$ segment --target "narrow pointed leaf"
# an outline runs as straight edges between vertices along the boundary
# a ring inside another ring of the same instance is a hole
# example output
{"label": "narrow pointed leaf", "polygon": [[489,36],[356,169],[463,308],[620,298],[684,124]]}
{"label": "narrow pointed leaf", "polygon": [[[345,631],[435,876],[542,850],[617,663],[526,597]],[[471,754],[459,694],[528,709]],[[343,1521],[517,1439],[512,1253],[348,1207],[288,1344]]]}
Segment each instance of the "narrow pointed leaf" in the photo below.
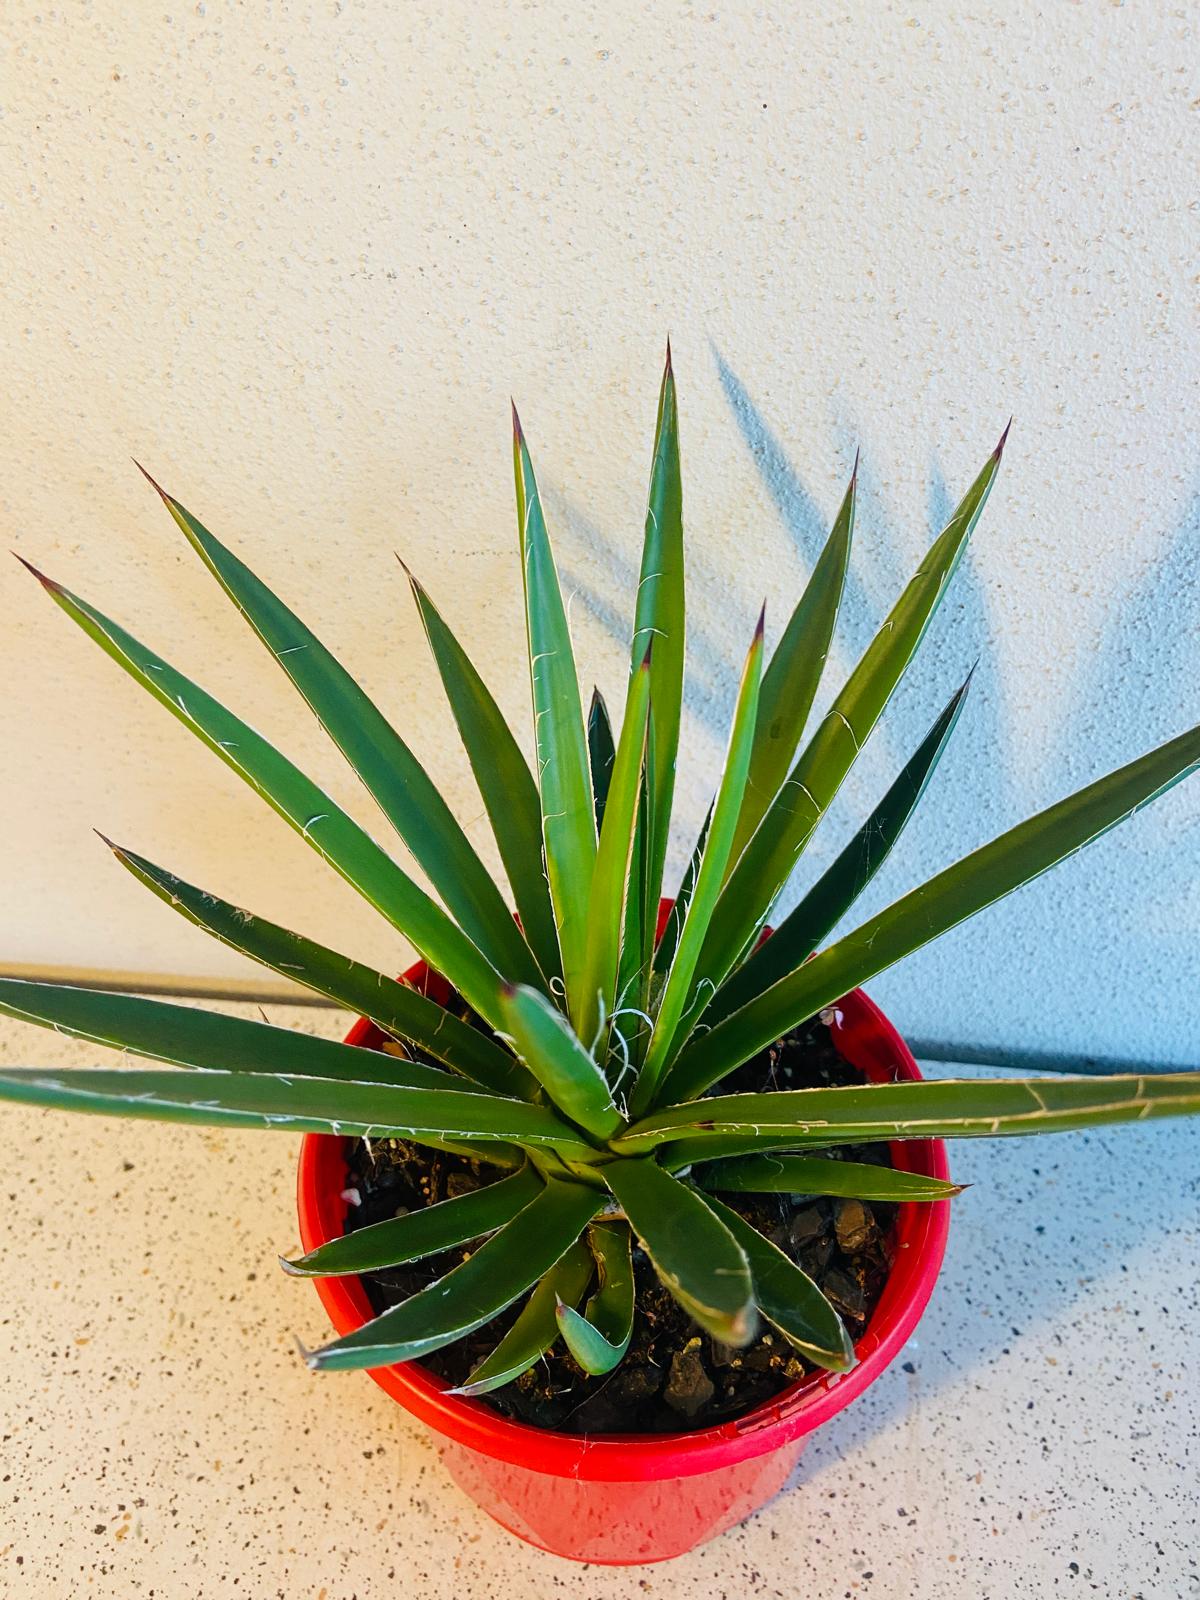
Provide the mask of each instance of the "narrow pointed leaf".
{"label": "narrow pointed leaf", "polygon": [[755,1329],[752,1282],[745,1253],[706,1200],[698,1192],[668,1174],[652,1160],[614,1160],[601,1171],[668,1291],[699,1325],[727,1344],[738,1346],[751,1342]]}
{"label": "narrow pointed leaf", "polygon": [[283,1269],[295,1276],[316,1277],[365,1273],[411,1262],[492,1233],[515,1217],[543,1188],[543,1179],[528,1165],[512,1175],[480,1189],[346,1233],[293,1260],[282,1260]]}
{"label": "narrow pointed leaf", "polygon": [[496,1347],[471,1373],[465,1382],[450,1393],[470,1396],[493,1392],[514,1380],[536,1363],[552,1346],[559,1334],[555,1308],[560,1304],[574,1306],[581,1298],[593,1273],[592,1259],[582,1242],[576,1242],[535,1287],[517,1319]]}
{"label": "narrow pointed leaf", "polygon": [[853,533],[858,463],[813,573],[764,672],[748,780],[730,860],[735,863],[783,783],[794,758],[824,670],[840,606]]}
{"label": "narrow pointed leaf", "polygon": [[413,1359],[439,1349],[484,1325],[543,1277],[577,1241],[603,1201],[599,1191],[553,1180],[518,1215],[480,1246],[467,1260],[443,1277],[352,1333],[311,1354],[308,1364],[320,1370],[357,1370]]}
{"label": "narrow pointed leaf", "polygon": [[692,1042],[672,1079],[672,1097],[680,1099],[701,1093],[736,1065],[868,979],[1057,864],[1131,815],[1200,767],[1200,730],[1198,726],[1090,785],[1013,828],[920,885]]}
{"label": "narrow pointed leaf", "polygon": [[650,1107],[660,1080],[708,996],[706,992],[698,999],[693,979],[718,898],[743,797],[753,739],[763,657],[763,619],[761,615],[744,667],[725,762],[693,894],[686,908],[678,946],[663,987],[645,1060],[639,1073],[632,1100],[635,1113]]}
{"label": "narrow pointed leaf", "polygon": [[525,936],[546,978],[561,976],[557,937],[543,861],[540,799],[527,761],[495,701],[471,661],[421,585],[409,574],[413,592],[438,670],[493,831]]}
{"label": "narrow pointed leaf", "polygon": [[597,846],[594,804],[580,697],[572,645],[558,578],[528,449],[514,411],[514,463],[524,586],[544,855],[559,938],[564,982],[571,1013],[577,1017],[586,938],[586,903]]}
{"label": "narrow pointed leaf", "polygon": [[710,1196],[710,1204],[746,1254],[753,1280],[755,1301],[760,1311],[800,1353],[817,1365],[832,1371],[844,1371],[854,1364],[854,1347],[838,1314],[815,1283],[783,1251],[760,1234],[733,1209]]}
{"label": "narrow pointed leaf", "polygon": [[858,833],[775,931],[725,982],[704,1015],[711,1027],[804,963],[848,911],[884,863],[924,793],[959,718],[971,680],[969,675]]}
{"label": "narrow pointed leaf", "polygon": [[[614,1038],[617,1047],[611,1056],[614,1081],[623,1085],[638,1071],[649,1040],[652,969],[657,924],[659,879],[655,879],[651,838],[655,814],[654,771],[648,758],[643,763],[632,850],[618,973]],[[652,703],[648,714],[646,748],[648,753],[654,740],[654,712]]]}
{"label": "narrow pointed leaf", "polygon": [[420,992],[350,958],[234,906],[182,880],[131,851],[112,845],[115,855],[130,873],[181,915],[222,942],[280,974],[375,1022],[383,1030],[404,1040],[482,1086],[504,1094],[531,1099],[537,1087],[523,1067],[494,1038],[472,1026]]}
{"label": "narrow pointed leaf", "polygon": [[350,1080],[428,1089],[461,1089],[463,1081],[440,1069],[262,1022],[161,1000],[65,985],[0,978],[0,1013],[51,1028],[63,1034],[188,1068]]}
{"label": "narrow pointed leaf", "polygon": [[1002,455],[1002,439],[825,715],[729,876],[700,966],[701,974],[717,986],[747,949],[787,881],[806,842],[829,807],[911,660],[957,567],[992,487]]}
{"label": "narrow pointed leaf", "polygon": [[597,833],[602,831],[604,812],[612,776],[612,770],[615,757],[615,747],[610,718],[605,701],[598,688],[594,688],[589,710],[587,727],[589,762],[593,791]]}
{"label": "narrow pointed leaf", "polygon": [[599,1066],[580,1041],[565,1017],[537,990],[517,987],[506,990],[502,1000],[505,1036],[511,1039],[516,1051],[561,1111],[598,1139],[608,1139],[624,1122],[613,1104],[610,1088]]}
{"label": "narrow pointed leaf", "polygon": [[[680,1141],[670,1155],[672,1165],[760,1151],[915,1138],[994,1137],[1034,1134],[1190,1114],[1200,1110],[1200,1072],[1082,1078],[1059,1077],[1018,1080],[935,1080],[710,1097],[654,1112],[612,1142],[622,1154],[635,1154]],[[611,1184],[610,1167],[603,1174]]]}
{"label": "narrow pointed leaf", "polygon": [[632,1336],[635,1296],[635,1287],[631,1251],[632,1236],[628,1226],[620,1222],[596,1222],[589,1232],[589,1240],[599,1273],[599,1285],[581,1315],[565,1295],[557,1310],[557,1324],[566,1345],[580,1366],[591,1375],[601,1375],[615,1368],[626,1353]]}
{"label": "narrow pointed leaf", "polygon": [[654,710],[648,759],[653,807],[649,820],[644,870],[651,910],[656,911],[661,889],[673,799],[683,691],[685,635],[685,595],[680,458],[676,390],[669,344],[660,392],[631,654],[631,676],[636,673],[653,642],[650,694]]}
{"label": "narrow pointed leaf", "polygon": [[713,810],[710,805],[672,905],[654,955],[654,972],[666,974],[674,959],[687,910],[692,900],[712,818]]}
{"label": "narrow pointed leaf", "polygon": [[598,1057],[603,1058],[613,1011],[634,835],[646,744],[649,708],[650,660],[649,656],[631,682],[612,772],[590,889],[584,963],[581,980],[577,1031]]}
{"label": "narrow pointed leaf", "polygon": [[261,736],[111,620],[56,583],[35,572],[50,596],[101,648],[236,772],[372,905],[413,942],[421,954],[493,1027],[497,1021],[500,979],[485,958],[448,916],[334,801]]}
{"label": "narrow pointed leaf", "polygon": [[90,1069],[82,1070],[6,1069],[0,1073],[0,1100],[94,1113],[173,1122],[371,1137],[399,1137],[439,1146],[447,1141],[489,1144],[494,1140],[548,1148],[569,1160],[588,1160],[596,1153],[549,1109],[478,1092],[405,1088],[373,1083],[249,1073]]}
{"label": "narrow pointed leaf", "polygon": [[763,1154],[712,1163],[701,1170],[697,1180],[706,1191],[760,1193],[856,1198],[867,1201],[898,1203],[935,1201],[953,1198],[962,1192],[963,1186],[917,1173],[872,1163],[801,1155]]}
{"label": "narrow pointed leaf", "polygon": [[538,983],[544,980],[498,888],[437,789],[411,750],[358,684],[314,634],[255,574],[175,499],[160,489],[159,493],[177,525],[292,682],[425,872],[444,904],[466,934],[499,971],[514,981]]}

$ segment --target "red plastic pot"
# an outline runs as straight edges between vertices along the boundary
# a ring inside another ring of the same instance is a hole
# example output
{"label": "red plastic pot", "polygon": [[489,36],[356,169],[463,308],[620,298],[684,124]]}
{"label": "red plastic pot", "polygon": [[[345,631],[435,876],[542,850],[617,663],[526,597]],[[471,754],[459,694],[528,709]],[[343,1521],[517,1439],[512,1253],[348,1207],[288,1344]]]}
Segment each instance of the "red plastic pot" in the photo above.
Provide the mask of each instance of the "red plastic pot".
{"label": "red plastic pot", "polygon": [[[457,1483],[503,1527],[544,1550],[579,1561],[617,1565],[649,1563],[678,1556],[732,1527],[761,1507],[783,1487],[812,1431],[844,1408],[883,1372],[905,1343],[928,1302],[943,1258],[949,1222],[948,1202],[900,1205],[894,1232],[894,1265],[868,1328],[856,1347],[858,1363],[848,1374],[813,1374],[741,1417],[708,1429],[675,1435],[575,1436],[533,1427],[503,1418],[483,1401],[450,1396],[444,1381],[415,1362],[371,1370],[370,1376],[401,1405],[435,1431],[443,1460]],[[309,1133],[302,1142],[298,1181],[299,1232],[306,1251],[344,1233],[347,1140]],[[832,1033],[840,1053],[872,1083],[920,1078],[920,1073],[903,1039],[868,997],[858,989],[841,1001]],[[354,1331],[373,1315],[358,1278],[316,1279],[316,1289],[339,1335]],[[892,1163],[901,1169],[945,1179],[949,1172],[941,1140],[893,1143]],[[360,1018],[345,1042],[378,1047],[384,1035]],[[436,998],[440,981],[419,965],[405,975],[410,982],[426,981]]]}

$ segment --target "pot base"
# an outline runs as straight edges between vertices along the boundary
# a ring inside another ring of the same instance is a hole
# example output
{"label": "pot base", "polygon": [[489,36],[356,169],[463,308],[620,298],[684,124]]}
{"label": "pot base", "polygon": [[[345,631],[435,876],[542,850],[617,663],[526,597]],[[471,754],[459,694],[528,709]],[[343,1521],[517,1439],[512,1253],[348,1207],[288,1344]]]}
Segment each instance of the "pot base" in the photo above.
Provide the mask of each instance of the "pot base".
{"label": "pot base", "polygon": [[452,1440],[439,1440],[441,1458],[458,1486],[507,1531],[542,1550],[577,1562],[614,1566],[641,1565],[673,1559],[726,1532],[763,1507],[784,1487],[807,1441],[801,1437],[768,1454],[750,1458],[712,1472],[647,1481],[607,1482],[600,1498],[593,1482],[567,1479],[490,1458]]}

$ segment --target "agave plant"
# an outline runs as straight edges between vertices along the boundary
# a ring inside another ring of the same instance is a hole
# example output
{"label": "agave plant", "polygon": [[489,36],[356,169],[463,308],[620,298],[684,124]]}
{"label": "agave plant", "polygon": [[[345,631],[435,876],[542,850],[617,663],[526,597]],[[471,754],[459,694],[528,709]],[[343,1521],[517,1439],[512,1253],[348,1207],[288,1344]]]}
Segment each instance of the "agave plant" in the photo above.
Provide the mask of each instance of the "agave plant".
{"label": "agave plant", "polygon": [[295,685],[428,877],[436,900],[327,795],[255,731],[111,619],[46,576],[39,580],[66,614],[272,806],[419,951],[481,1025],[393,978],[207,893],[123,847],[116,858],[164,903],[229,946],[375,1023],[396,1045],[378,1052],[155,1000],[12,980],[0,982],[0,1009],[182,1070],[5,1071],[0,1096],[41,1105],[201,1124],[400,1138],[487,1162],[487,1186],[331,1241],[290,1265],[303,1275],[362,1273],[484,1240],[440,1280],[308,1357],[317,1369],[365,1368],[426,1355],[478,1329],[528,1295],[511,1329],[466,1385],[477,1393],[517,1376],[560,1338],[588,1373],[611,1370],[628,1346],[636,1307],[631,1256],[636,1244],[694,1322],[728,1345],[747,1343],[763,1317],[811,1362],[836,1371],[854,1359],[844,1325],[816,1285],[737,1211],[737,1194],[771,1191],[922,1201],[955,1192],[947,1184],[838,1157],[839,1147],[870,1140],[1038,1133],[1200,1111],[1200,1075],[919,1082],[732,1094],[715,1092],[727,1074],[864,981],[1047,869],[1160,794],[1200,763],[1200,729],[1193,729],[1003,834],[829,944],[827,939],[897,841],[961,716],[968,685],[959,687],[858,833],[767,939],[760,937],[804,850],[901,679],[960,560],[1000,468],[1003,437],[828,710],[803,739],[835,627],[856,514],[853,477],[817,565],[768,660],[761,617],[742,670],[723,772],[661,939],[655,937],[672,805],[684,674],[684,559],[676,392],[669,351],[660,396],[627,691],[618,731],[596,695],[585,718],[562,594],[526,440],[514,415],[514,460],[536,760],[533,768],[449,625],[415,578],[411,590],[508,875],[511,906],[410,748],[302,620],[172,496],[158,491],[181,531]]}

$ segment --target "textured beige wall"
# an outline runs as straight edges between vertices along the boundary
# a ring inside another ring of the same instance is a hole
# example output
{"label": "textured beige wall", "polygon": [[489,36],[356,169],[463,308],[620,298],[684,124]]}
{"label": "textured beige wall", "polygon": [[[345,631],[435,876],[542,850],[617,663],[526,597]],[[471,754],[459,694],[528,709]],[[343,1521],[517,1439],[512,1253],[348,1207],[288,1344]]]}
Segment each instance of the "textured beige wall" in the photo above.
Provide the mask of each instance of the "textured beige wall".
{"label": "textured beige wall", "polygon": [[[128,464],[134,452],[324,631],[439,774],[483,845],[478,803],[452,741],[393,550],[401,549],[459,625],[513,712],[524,707],[506,412],[510,388],[520,399],[571,586],[581,669],[617,698],[663,333],[672,332],[681,386],[696,658],[680,814],[699,820],[737,660],[763,593],[778,628],[861,443],[863,506],[839,670],[882,614],[942,513],[1016,412],[1005,476],[915,678],[882,726],[846,798],[865,805],[981,649],[973,706],[886,887],[894,890],[1071,786],[1196,720],[1197,57],[1195,8],[1160,5],[848,5],[683,7],[448,4],[62,6],[7,0],[2,139],[4,404],[0,488],[9,540],[175,658],[355,805],[354,785]],[[3,960],[223,976],[247,971],[127,880],[91,835],[94,825],[243,904],[395,966],[402,948],[257,801],[59,617],[14,565],[3,570]],[[1182,791],[1095,851],[874,986],[902,1023],[925,1041],[1193,1060],[1200,792]]]}

